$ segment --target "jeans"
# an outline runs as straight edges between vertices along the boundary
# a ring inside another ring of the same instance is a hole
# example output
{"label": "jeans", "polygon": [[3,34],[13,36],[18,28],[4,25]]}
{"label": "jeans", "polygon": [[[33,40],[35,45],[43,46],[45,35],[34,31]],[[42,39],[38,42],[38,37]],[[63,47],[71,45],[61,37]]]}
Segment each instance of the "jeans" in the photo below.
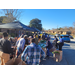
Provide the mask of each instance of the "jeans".
{"label": "jeans", "polygon": [[17,47],[18,52],[17,55],[17,59],[18,57],[22,52],[22,49],[18,48]]}
{"label": "jeans", "polygon": [[50,52],[50,49],[47,49],[47,56],[53,56],[52,52]]}

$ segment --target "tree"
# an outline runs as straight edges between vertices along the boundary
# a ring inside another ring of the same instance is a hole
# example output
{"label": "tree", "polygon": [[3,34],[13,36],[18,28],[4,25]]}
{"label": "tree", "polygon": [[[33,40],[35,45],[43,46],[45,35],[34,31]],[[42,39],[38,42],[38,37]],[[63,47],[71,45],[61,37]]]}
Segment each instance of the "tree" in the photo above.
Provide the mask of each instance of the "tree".
{"label": "tree", "polygon": [[73,30],[73,27],[69,27],[69,30]]}
{"label": "tree", "polygon": [[75,29],[75,22],[73,22],[73,25]]}
{"label": "tree", "polygon": [[60,27],[56,30],[61,30],[63,28]]}
{"label": "tree", "polygon": [[44,28],[42,28],[43,33],[45,31],[47,30]]}
{"label": "tree", "polygon": [[2,23],[3,19],[5,16],[1,16],[0,19],[0,23]]}
{"label": "tree", "polygon": [[42,30],[42,27],[41,20],[40,20],[36,18],[34,19],[32,19],[29,24],[30,27],[32,27],[36,28],[40,30]]}
{"label": "tree", "polygon": [[5,14],[6,17],[4,17],[2,22],[5,23],[9,23],[19,19],[21,15],[22,11],[18,9],[2,9],[2,11],[1,12]]}

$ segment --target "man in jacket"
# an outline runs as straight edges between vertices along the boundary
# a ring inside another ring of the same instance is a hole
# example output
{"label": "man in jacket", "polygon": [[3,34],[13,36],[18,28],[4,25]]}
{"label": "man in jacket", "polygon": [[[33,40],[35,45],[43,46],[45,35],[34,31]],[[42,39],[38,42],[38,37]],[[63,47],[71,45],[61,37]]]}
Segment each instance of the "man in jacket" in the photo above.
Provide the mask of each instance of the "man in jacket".
{"label": "man in jacket", "polygon": [[0,51],[4,52],[2,53],[12,54],[13,56],[13,50],[11,49],[11,45],[9,41],[8,40],[8,35],[5,31],[3,34],[3,37],[0,41]]}

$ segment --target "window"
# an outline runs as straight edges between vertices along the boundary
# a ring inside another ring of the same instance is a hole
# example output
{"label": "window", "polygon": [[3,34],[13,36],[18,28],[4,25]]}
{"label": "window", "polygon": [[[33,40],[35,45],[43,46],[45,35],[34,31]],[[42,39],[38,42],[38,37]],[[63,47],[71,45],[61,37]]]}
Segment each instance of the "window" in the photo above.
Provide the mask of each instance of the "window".
{"label": "window", "polygon": [[63,36],[66,37],[70,37],[68,36]]}

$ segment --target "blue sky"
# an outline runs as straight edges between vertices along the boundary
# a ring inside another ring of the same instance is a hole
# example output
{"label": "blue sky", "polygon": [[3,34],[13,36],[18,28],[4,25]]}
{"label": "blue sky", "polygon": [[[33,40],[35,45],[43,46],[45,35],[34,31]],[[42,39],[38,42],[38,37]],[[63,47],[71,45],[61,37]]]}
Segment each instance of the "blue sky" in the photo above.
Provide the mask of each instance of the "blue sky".
{"label": "blue sky", "polygon": [[[73,22],[75,22],[75,9],[21,9],[23,12],[21,17],[20,20],[23,24],[28,25],[29,25],[30,20],[37,18],[41,20],[42,26],[43,28],[48,29],[57,28],[57,26],[60,27],[70,26],[68,27],[73,26]],[[0,15],[1,17],[1,13]]]}

